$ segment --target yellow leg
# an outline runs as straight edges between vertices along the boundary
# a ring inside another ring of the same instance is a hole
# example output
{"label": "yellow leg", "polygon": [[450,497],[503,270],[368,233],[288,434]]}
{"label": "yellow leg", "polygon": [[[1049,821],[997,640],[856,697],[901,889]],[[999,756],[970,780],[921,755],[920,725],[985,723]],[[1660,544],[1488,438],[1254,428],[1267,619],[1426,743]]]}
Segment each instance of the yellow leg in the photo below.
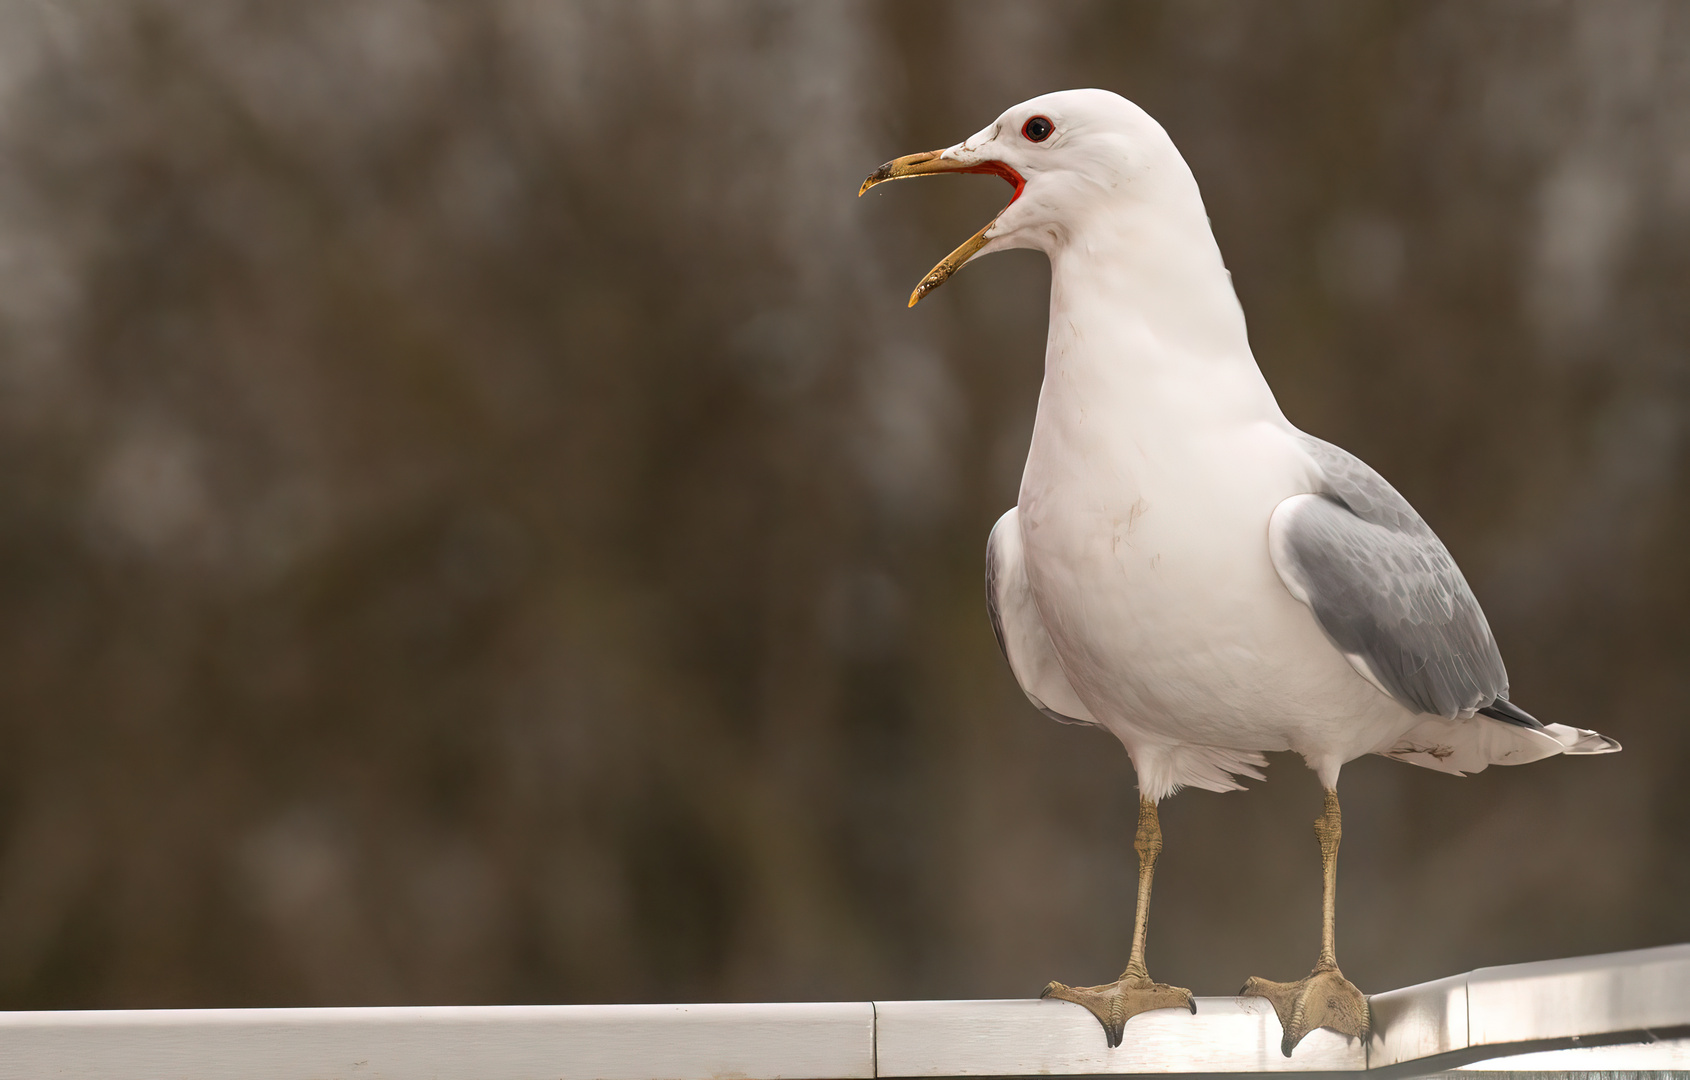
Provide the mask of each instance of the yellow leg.
{"label": "yellow leg", "polygon": [[1323,883],[1322,914],[1322,944],[1315,970],[1338,970],[1335,954],[1335,921],[1336,865],[1342,830],[1339,802],[1335,791],[1325,791],[1323,814],[1314,824],[1315,834],[1321,850]]}
{"label": "yellow leg", "polygon": [[1336,862],[1341,836],[1341,814],[1336,791],[1326,790],[1323,813],[1314,826],[1322,857],[1323,891],[1322,914],[1322,943],[1318,961],[1308,977],[1293,983],[1278,983],[1252,976],[1241,991],[1242,996],[1263,996],[1273,1004],[1282,1026],[1282,1053],[1289,1058],[1294,1047],[1313,1029],[1325,1027],[1356,1038],[1366,1038],[1370,1020],[1367,999],[1342,974],[1335,958],[1335,918]]}
{"label": "yellow leg", "polygon": [[1108,1045],[1113,1048],[1121,1043],[1125,1022],[1137,1013],[1164,1008],[1184,1008],[1195,1013],[1195,1005],[1189,990],[1154,982],[1149,977],[1145,961],[1148,914],[1155,864],[1162,847],[1158,810],[1155,801],[1141,798],[1139,816],[1134,846],[1140,863],[1132,948],[1126,969],[1116,982],[1095,987],[1072,987],[1053,981],[1046,986],[1040,997],[1054,997],[1081,1005],[1093,1013],[1104,1028]]}

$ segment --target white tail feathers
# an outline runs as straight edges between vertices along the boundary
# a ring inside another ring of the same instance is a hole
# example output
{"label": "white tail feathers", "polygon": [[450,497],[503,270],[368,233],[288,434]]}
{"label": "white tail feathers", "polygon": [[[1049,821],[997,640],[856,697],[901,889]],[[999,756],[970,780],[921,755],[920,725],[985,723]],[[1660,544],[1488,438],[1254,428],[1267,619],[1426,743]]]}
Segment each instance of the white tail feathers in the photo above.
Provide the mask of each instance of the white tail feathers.
{"label": "white tail feathers", "polygon": [[1616,752],[1622,748],[1618,741],[1589,729],[1581,729],[1558,724],[1545,725],[1545,731],[1563,745],[1563,753],[1571,755],[1600,754]]}
{"label": "white tail feathers", "polygon": [[1598,754],[1619,751],[1620,743],[1596,732],[1552,723],[1539,730],[1506,723],[1481,716],[1452,720],[1430,716],[1389,747],[1375,752],[1400,761],[1456,775],[1475,773],[1491,765],[1520,765],[1560,754]]}

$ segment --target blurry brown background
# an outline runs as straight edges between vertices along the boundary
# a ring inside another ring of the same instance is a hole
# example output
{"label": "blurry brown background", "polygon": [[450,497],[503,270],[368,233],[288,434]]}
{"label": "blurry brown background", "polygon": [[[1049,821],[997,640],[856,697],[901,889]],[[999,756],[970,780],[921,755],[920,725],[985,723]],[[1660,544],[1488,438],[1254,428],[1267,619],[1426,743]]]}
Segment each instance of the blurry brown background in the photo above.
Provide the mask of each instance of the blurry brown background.
{"label": "blurry brown background", "polygon": [[[1366,457],[1414,501],[1463,563],[1504,648],[1518,701],[1541,716],[1614,734],[1626,753],[1451,778],[1371,758],[1346,770],[1339,956],[1372,991],[1474,967],[1690,939],[1690,632],[1690,9],[1674,3],[594,4],[10,2],[0,23],[0,1008],[1004,996],[1113,977],[1126,957],[1131,915],[1133,782],[1127,757],[1106,734],[1049,724],[1024,701],[993,646],[980,586],[986,529],[1013,502],[1040,379],[1047,270],[1032,252],[988,258],[910,312],[906,290],[1005,201],[987,177],[854,190],[881,160],[954,142],[1036,92],[1095,84],[1133,97],[1164,122],[1197,171],[1268,376],[1293,421]],[[1168,803],[1150,956],[1157,975],[1209,994],[1306,971],[1317,947],[1316,782],[1284,756],[1248,794],[1185,793]]]}

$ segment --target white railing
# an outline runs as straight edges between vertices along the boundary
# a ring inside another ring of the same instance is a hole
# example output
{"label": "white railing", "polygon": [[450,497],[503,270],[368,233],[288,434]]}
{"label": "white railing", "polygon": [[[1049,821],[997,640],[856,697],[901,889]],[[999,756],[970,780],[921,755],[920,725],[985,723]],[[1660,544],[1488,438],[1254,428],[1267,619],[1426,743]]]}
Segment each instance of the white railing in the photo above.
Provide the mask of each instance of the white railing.
{"label": "white railing", "polygon": [[1375,1031],[1366,1043],[1322,1030],[1308,1036],[1289,1060],[1279,1053],[1280,1029],[1271,1007],[1259,999],[1199,998],[1196,1015],[1169,1009],[1132,1018],[1122,1045],[1111,1051],[1091,1014],[1062,1001],[1015,1000],[757,1004],[428,1007],[0,1013],[0,1080],[331,1080],[870,1080],[875,1078],[1367,1072],[1390,1076],[1426,1075],[1457,1068],[1567,1075],[1596,1072],[1690,1070],[1690,944],[1635,952],[1487,969],[1371,997]]}

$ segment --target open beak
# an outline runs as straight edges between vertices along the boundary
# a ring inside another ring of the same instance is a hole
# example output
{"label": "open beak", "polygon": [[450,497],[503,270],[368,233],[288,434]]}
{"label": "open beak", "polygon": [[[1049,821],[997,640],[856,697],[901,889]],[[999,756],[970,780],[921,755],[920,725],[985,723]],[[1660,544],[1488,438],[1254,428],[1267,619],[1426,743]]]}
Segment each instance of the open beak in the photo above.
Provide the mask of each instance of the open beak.
{"label": "open beak", "polygon": [[[1016,188],[1010,204],[1020,197],[1027,181],[1015,170],[1002,162],[990,160],[964,160],[955,156],[945,157],[946,151],[933,151],[898,158],[884,164],[866,179],[858,190],[859,197],[874,186],[888,180],[945,173],[986,173],[1000,176]],[[987,243],[989,233],[999,218],[995,218],[943,259],[925,276],[911,294],[908,306],[912,307],[927,294],[942,284]]]}

